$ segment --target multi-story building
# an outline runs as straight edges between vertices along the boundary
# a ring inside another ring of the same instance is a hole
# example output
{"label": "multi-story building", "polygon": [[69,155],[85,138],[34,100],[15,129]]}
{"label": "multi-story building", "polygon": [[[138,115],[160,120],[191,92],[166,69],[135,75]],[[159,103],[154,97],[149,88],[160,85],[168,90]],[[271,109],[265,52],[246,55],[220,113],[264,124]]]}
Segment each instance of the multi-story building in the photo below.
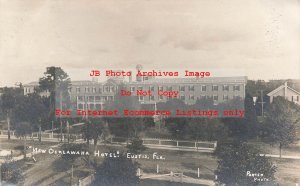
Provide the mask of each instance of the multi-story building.
{"label": "multi-story building", "polygon": [[[150,91],[153,93],[145,96],[139,95],[138,98],[139,101],[144,104],[151,104],[161,102],[165,102],[171,98],[171,97],[159,95],[158,92],[178,92],[176,99],[180,99],[187,104],[194,104],[197,99],[206,98],[212,98],[216,104],[237,98],[245,99],[245,87],[248,77],[242,76],[240,77],[218,77],[196,78],[140,78],[136,81],[117,81],[113,79],[109,79],[105,82],[89,81],[72,81],[69,90],[71,101],[74,108],[82,109],[86,108],[91,109],[102,109],[103,104],[108,101],[113,101],[116,94],[120,94],[119,84],[122,83],[127,91],[130,91],[132,96],[137,96],[137,90]],[[24,85],[24,95],[34,92],[34,87],[39,85],[37,83],[31,83]],[[42,95],[49,95],[46,91]]]}
{"label": "multi-story building", "polygon": [[150,90],[153,94],[150,96],[138,96],[140,102],[146,103],[161,102],[165,102],[171,98],[171,97],[159,95],[158,92],[178,92],[177,99],[181,99],[183,101],[187,104],[194,104],[197,99],[206,98],[212,98],[216,104],[230,100],[236,98],[245,99],[245,86],[247,81],[247,77],[208,77],[206,78],[160,78],[156,79],[154,78],[144,81],[137,81],[128,83],[129,88],[132,93],[132,95],[136,95],[137,90]]}
{"label": "multi-story building", "polygon": [[[35,92],[37,87],[39,86],[39,83],[37,82],[33,82],[23,85],[24,89],[24,95],[27,95]],[[44,91],[39,94],[42,96],[49,96],[50,94],[50,92],[46,91]]]}
{"label": "multi-story building", "polygon": [[113,101],[118,88],[118,82],[109,79],[105,82],[89,81],[74,81],[71,83],[72,85],[69,91],[70,93],[71,98],[71,102],[76,105],[76,108],[81,109],[87,108],[90,109],[101,109],[103,108],[103,104],[108,101]]}

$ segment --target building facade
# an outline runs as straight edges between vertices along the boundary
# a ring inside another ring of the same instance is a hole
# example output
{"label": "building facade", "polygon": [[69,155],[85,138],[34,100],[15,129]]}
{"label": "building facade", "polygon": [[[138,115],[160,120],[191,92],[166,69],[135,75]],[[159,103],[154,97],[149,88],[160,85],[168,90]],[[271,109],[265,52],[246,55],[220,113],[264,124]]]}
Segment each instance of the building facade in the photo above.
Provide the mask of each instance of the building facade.
{"label": "building facade", "polygon": [[[73,108],[80,109],[88,108],[89,109],[102,109],[104,102],[113,101],[116,94],[121,94],[120,85],[123,84],[123,89],[130,92],[132,96],[137,96],[139,101],[143,104],[152,104],[160,102],[165,102],[173,98],[181,99],[181,100],[190,105],[195,103],[197,99],[206,98],[213,98],[215,105],[236,98],[245,99],[245,88],[248,77],[242,76],[240,77],[218,77],[196,78],[140,78],[135,81],[129,81],[110,79],[104,82],[90,81],[72,81],[69,90],[71,101]],[[26,95],[34,92],[34,87],[38,85],[37,81],[29,84],[24,85],[24,94]],[[161,95],[159,93],[164,93],[177,92],[176,97]],[[139,95],[137,91],[151,92],[151,95]],[[49,96],[49,92],[43,92],[43,96]]]}
{"label": "building facade", "polygon": [[[216,104],[224,102],[236,98],[245,99],[245,86],[247,81],[247,77],[208,77],[206,78],[178,78],[150,79],[146,81],[137,81],[128,83],[129,90],[131,91],[133,95],[138,96],[139,101],[145,103],[162,102],[166,102],[173,97],[164,96],[158,93],[160,90],[160,93],[167,92],[178,92],[177,99],[181,99],[183,101],[187,104],[194,104],[197,99],[206,98],[212,98]],[[150,90],[153,94],[149,96],[145,96],[137,95],[137,90],[142,90],[146,91]]]}
{"label": "building facade", "polygon": [[279,86],[279,87],[267,94],[270,98],[270,101],[272,104],[274,97],[280,96],[283,97],[288,100],[297,104],[300,104],[300,92],[292,88],[287,85],[287,82],[285,82],[284,85]]}

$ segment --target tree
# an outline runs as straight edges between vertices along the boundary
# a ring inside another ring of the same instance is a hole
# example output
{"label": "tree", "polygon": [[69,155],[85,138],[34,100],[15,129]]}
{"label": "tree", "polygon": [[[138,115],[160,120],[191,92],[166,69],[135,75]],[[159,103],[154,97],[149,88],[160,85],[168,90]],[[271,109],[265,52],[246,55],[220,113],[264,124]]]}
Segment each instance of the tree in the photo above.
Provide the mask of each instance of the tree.
{"label": "tree", "polygon": [[263,123],[264,123],[263,129],[267,134],[265,140],[267,143],[274,144],[276,143],[279,144],[279,148],[280,156],[281,158],[281,153],[282,147],[287,146],[290,144],[294,143],[297,139],[296,132],[296,127],[295,122],[297,121],[293,121],[292,114],[293,110],[292,107],[292,103],[282,97],[276,97],[267,109],[266,112],[266,117]]}
{"label": "tree", "polygon": [[87,151],[88,153],[88,147],[84,144],[72,144],[68,143],[70,144],[63,144],[61,147],[61,149],[66,153],[64,153],[61,155],[62,159],[66,161],[68,164],[72,164],[68,166],[70,166],[72,167],[72,171],[70,179],[70,183],[72,186],[73,176],[73,167],[75,163],[76,160],[80,157],[82,157],[81,153],[82,151],[85,155]]}
{"label": "tree", "polygon": [[208,97],[207,99],[206,97],[204,98],[197,99],[195,103],[192,107],[196,109],[212,109],[214,107],[214,103],[213,99]]}
{"label": "tree", "polygon": [[170,99],[165,103],[161,103],[157,104],[158,108],[162,110],[170,110],[173,115],[171,117],[167,117],[165,120],[165,125],[174,138],[179,139],[185,136],[187,136],[188,129],[187,127],[188,119],[189,121],[188,117],[176,117],[175,114],[177,109],[179,108],[184,110],[185,109],[188,107],[182,100],[178,99]]}
{"label": "tree", "polygon": [[9,88],[5,87],[3,90],[3,94],[1,96],[1,109],[4,115],[6,115],[6,118],[8,126],[8,139],[10,139],[10,128],[11,118],[13,113],[13,109],[14,109],[19,100],[23,95],[22,87],[18,88]]}
{"label": "tree", "polygon": [[14,111],[14,115],[15,121],[19,122],[24,121],[30,122],[33,126],[37,127],[40,124],[41,120],[46,120],[47,118],[47,110],[48,112],[47,106],[46,106],[42,97],[36,93],[32,93],[34,94],[30,94],[27,96],[23,96],[21,100],[20,98],[18,104],[15,106]]}
{"label": "tree", "polygon": [[143,144],[143,140],[141,139],[137,136],[132,139],[130,144],[128,145],[127,146],[127,147],[129,151],[129,152],[137,154],[139,154],[145,150],[147,149]]}
{"label": "tree", "polygon": [[[22,136],[24,135],[22,134],[29,134],[27,130],[28,129],[30,129],[30,132],[35,130],[39,130],[42,122],[48,121],[47,120],[48,109],[44,102],[42,97],[40,97],[37,93],[33,93],[26,96],[23,96],[22,99],[19,99],[18,104],[15,106],[13,114],[14,118],[14,128],[18,129],[18,133]],[[29,127],[21,127],[26,124],[27,126],[29,122]],[[41,135],[39,135],[40,139],[41,142]]]}
{"label": "tree", "polygon": [[68,151],[71,153],[65,153],[61,155],[62,159],[63,159],[68,162],[72,164],[74,164],[74,163],[77,158],[82,156],[81,153],[75,153],[78,152],[84,152],[82,151],[86,152],[88,151],[88,147],[84,144],[75,144],[69,143],[71,144],[63,144],[61,147],[62,150],[66,152]]}
{"label": "tree", "polygon": [[172,135],[174,138],[179,139],[186,138],[188,135],[189,129],[188,127],[189,119],[185,117],[170,117],[165,119],[166,126],[168,130]]}
{"label": "tree", "polygon": [[[253,186],[263,184],[266,182],[271,182],[275,180],[274,175],[276,171],[276,167],[272,163],[269,158],[264,156],[260,156],[258,150],[252,146],[245,143],[236,142],[236,143],[225,145],[218,147],[216,154],[218,158],[218,166],[215,172],[217,176],[217,182],[220,184],[231,185],[229,186],[237,185],[235,186],[244,185],[249,185]],[[246,174],[249,173],[259,174],[259,176],[253,177]],[[265,182],[260,182],[264,180]]]}
{"label": "tree", "polygon": [[23,149],[24,156],[25,161],[26,159],[26,155],[27,149],[26,144],[27,136],[31,134],[32,132],[32,127],[29,122],[19,122],[15,124],[15,132],[17,137],[23,137],[24,143],[24,151]]}
{"label": "tree", "polygon": [[240,109],[245,111],[244,117],[242,118],[223,118],[222,121],[228,128],[233,138],[237,138],[240,140],[245,140],[250,139],[256,137],[258,129],[257,124],[258,124],[256,112],[252,97],[248,94],[247,93],[244,102],[242,106],[236,106],[239,104],[234,103],[233,106],[229,103],[228,107],[227,105],[223,106],[225,109]]}
{"label": "tree", "polygon": [[223,140],[227,138],[228,134],[227,128],[224,125],[219,119],[215,118],[210,119],[208,118],[191,118],[188,122],[187,130],[187,134],[190,138],[198,141],[199,140],[212,141],[219,140]]}
{"label": "tree", "polygon": [[50,92],[49,100],[50,104],[50,110],[49,115],[50,117],[54,117],[54,113],[55,105],[56,104],[60,107],[64,106],[62,105],[63,103],[66,107],[70,106],[69,93],[68,93],[70,85],[71,85],[71,81],[68,75],[64,70],[59,67],[50,66],[52,67],[47,67],[46,72],[44,72],[44,77],[40,78],[39,81],[39,88],[38,92],[42,91],[46,91]]}
{"label": "tree", "polygon": [[115,186],[123,185],[130,186],[135,186],[139,184],[139,178],[136,174],[137,172],[138,164],[130,159],[129,159],[124,155],[120,155],[120,157],[113,158],[109,158],[109,157],[105,158],[102,164],[96,168],[95,179],[91,185],[100,186],[108,186],[106,185]]}
{"label": "tree", "polygon": [[7,162],[2,163],[1,168],[1,179],[7,183],[9,186],[9,183],[15,185],[17,184],[21,186],[25,179],[23,173],[22,167],[24,163],[24,161],[20,160],[19,161],[15,161]]}
{"label": "tree", "polygon": [[[148,125],[147,123],[145,126],[144,117],[136,117],[124,116],[123,114],[123,110],[141,110],[142,106],[139,102],[136,96],[122,96],[118,93],[116,93],[114,99],[115,100],[111,103],[107,103],[105,107],[108,109],[106,110],[112,110],[116,109],[120,111],[121,111],[120,115],[121,116],[113,118],[111,117],[107,117],[104,119],[108,122],[110,133],[116,135],[114,136],[125,137],[130,138],[137,135],[137,134],[149,126]],[[127,88],[125,85],[121,84],[118,89],[121,90],[126,90]]]}
{"label": "tree", "polygon": [[98,146],[97,145],[97,143],[104,130],[104,120],[101,118],[90,118],[86,123],[81,129],[81,131],[83,135],[84,139],[86,139],[88,146],[89,144],[90,139],[93,139],[94,143],[94,147]]}

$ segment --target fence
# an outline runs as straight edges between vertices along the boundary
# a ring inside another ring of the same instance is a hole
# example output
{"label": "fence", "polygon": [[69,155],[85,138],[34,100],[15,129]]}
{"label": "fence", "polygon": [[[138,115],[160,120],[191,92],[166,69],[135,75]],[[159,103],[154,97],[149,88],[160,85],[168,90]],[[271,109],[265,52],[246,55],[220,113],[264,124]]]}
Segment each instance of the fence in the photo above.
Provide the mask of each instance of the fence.
{"label": "fence", "polygon": [[78,186],[89,186],[94,180],[94,175],[93,174],[91,175],[81,179],[79,179],[78,184]]}
{"label": "fence", "polygon": [[[217,146],[217,142],[215,141],[186,141],[180,140],[164,139],[146,138],[142,138],[143,144],[146,146],[158,147],[175,148],[181,148],[192,149],[196,150],[203,149],[214,151],[215,150]],[[127,138],[111,137],[108,141],[113,144],[126,144],[130,143],[128,139]]]}
{"label": "fence", "polygon": [[[217,146],[217,142],[215,141],[186,141],[182,140],[166,139],[146,138],[142,138],[143,144],[148,147],[153,148],[159,148],[183,150],[190,150],[194,151],[203,150],[210,152],[216,151],[215,150]],[[40,132],[34,132],[30,135],[32,139],[38,139],[40,134],[42,139],[43,138],[52,141],[52,140],[57,141],[67,141],[68,139],[68,134],[64,133],[60,134],[61,133],[44,132],[38,133]],[[129,139],[125,138],[117,137],[112,137],[104,141],[100,141],[100,143],[107,143],[114,144],[125,145],[130,143]],[[84,140],[82,136],[83,135],[75,134],[70,134],[70,141],[72,141],[83,142]],[[4,130],[0,130],[0,135],[6,135],[9,133],[8,132]],[[15,131],[11,131],[10,133],[12,137],[13,136],[15,135]]]}

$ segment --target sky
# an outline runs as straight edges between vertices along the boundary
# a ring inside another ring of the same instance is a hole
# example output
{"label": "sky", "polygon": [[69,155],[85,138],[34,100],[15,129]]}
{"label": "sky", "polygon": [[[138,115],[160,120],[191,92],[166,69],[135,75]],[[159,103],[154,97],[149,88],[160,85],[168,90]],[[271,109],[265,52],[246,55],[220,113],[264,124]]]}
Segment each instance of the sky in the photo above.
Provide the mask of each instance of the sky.
{"label": "sky", "polygon": [[300,0],[180,0],[71,0],[8,0],[0,0],[0,86],[11,86],[18,82],[27,83],[34,81],[43,76],[47,66],[60,66],[68,73],[73,80],[87,80],[91,78],[87,75],[91,69],[134,69],[137,64],[141,64],[144,69],[160,69],[164,70],[175,69],[186,69],[190,70],[215,69],[229,72],[229,76],[244,74],[250,79],[262,79],[266,80],[287,78],[300,79]]}

